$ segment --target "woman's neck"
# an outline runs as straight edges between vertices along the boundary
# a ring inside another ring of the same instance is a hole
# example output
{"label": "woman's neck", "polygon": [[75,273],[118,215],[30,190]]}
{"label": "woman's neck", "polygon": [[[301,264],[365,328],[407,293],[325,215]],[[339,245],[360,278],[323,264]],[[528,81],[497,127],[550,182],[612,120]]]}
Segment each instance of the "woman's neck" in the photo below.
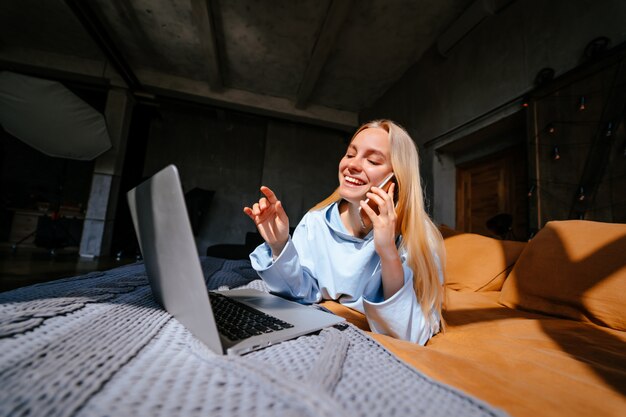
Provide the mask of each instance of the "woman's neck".
{"label": "woman's neck", "polygon": [[360,205],[352,203],[346,200],[341,200],[339,203],[339,211],[341,220],[348,233],[356,237],[362,238],[366,236],[372,227],[364,228],[361,220],[359,211]]}

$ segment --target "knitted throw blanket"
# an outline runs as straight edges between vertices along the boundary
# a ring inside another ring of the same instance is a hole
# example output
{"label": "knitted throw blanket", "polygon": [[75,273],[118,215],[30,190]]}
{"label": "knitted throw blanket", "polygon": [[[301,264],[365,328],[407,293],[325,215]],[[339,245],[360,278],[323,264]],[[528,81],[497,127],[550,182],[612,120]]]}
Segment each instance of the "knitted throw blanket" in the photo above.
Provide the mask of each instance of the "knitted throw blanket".
{"label": "knitted throw blanket", "polygon": [[[428,378],[399,360],[360,330],[351,326],[342,331],[331,328],[239,357],[216,355],[195,338],[177,321],[155,303],[151,295],[143,264],[139,263],[104,272],[99,272],[18,289],[0,294],[0,416],[7,416],[394,416],[506,416],[503,412],[457,390]],[[247,262],[205,258],[202,262],[209,289],[245,286],[265,288]]]}

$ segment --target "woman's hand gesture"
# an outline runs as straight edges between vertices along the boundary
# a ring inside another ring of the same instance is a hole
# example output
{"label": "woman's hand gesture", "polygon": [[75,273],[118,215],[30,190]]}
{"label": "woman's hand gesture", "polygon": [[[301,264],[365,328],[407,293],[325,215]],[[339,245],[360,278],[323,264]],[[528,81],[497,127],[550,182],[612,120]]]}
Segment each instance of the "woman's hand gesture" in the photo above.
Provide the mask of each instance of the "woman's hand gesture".
{"label": "woman's hand gesture", "polygon": [[289,234],[289,219],[281,203],[270,188],[262,186],[260,190],[266,196],[258,201],[260,202],[254,204],[252,208],[246,206],[243,210],[254,222],[262,237],[270,247],[274,258],[276,258],[282,251],[288,240]]}

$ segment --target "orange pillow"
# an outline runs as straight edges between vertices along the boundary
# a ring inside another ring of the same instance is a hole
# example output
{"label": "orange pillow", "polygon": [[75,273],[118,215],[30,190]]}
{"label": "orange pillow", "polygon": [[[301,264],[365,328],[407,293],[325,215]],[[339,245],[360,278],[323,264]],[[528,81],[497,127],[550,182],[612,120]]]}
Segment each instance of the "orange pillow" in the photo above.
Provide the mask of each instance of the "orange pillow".
{"label": "orange pillow", "polygon": [[504,241],[476,234],[455,231],[442,225],[441,230],[446,250],[446,288],[461,291],[496,291],[500,290],[511,268],[526,245],[526,242]]}
{"label": "orange pillow", "polygon": [[592,323],[619,330],[626,331],[626,224],[616,224],[577,220],[549,222],[534,238],[520,257],[503,287],[499,301],[506,306]]}

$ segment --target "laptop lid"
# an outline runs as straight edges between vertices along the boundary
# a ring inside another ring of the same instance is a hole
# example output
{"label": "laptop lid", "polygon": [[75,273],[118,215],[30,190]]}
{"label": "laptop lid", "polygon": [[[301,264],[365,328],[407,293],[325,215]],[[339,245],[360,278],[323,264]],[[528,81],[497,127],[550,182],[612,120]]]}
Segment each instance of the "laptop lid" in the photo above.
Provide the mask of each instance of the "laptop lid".
{"label": "laptop lid", "polygon": [[154,296],[159,303],[213,351],[222,353],[224,351],[210,305],[196,246],[184,201],[184,196],[180,182],[177,168],[173,165],[169,165],[141,184],[127,193],[132,218]]}
{"label": "laptop lid", "polygon": [[344,318],[252,289],[227,291],[221,293],[240,302],[293,325],[289,328],[236,341],[231,341],[219,333],[208,294],[189,220],[177,168],[173,165],[169,165],[149,179],[127,193],[130,210],[152,290],[156,300],[198,338],[216,353],[226,353],[241,354],[322,329],[343,322]]}

